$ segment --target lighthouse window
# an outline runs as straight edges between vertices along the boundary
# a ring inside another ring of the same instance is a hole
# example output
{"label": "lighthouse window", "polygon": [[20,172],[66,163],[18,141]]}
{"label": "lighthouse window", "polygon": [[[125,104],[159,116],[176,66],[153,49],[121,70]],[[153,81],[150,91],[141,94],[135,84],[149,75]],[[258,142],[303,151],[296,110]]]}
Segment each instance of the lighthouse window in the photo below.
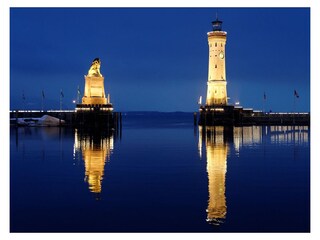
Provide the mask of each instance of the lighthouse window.
{"label": "lighthouse window", "polygon": [[217,47],[217,43],[215,43],[215,47]]}
{"label": "lighthouse window", "polygon": [[221,42],[221,47],[223,47],[223,44]]}
{"label": "lighthouse window", "polygon": [[215,64],[215,68],[217,68],[217,64]]}

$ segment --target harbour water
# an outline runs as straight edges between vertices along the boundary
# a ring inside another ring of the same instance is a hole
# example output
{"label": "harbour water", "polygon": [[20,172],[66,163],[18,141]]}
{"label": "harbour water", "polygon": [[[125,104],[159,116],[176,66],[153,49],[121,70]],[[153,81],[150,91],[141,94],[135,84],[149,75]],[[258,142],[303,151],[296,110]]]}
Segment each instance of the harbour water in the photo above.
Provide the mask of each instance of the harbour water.
{"label": "harbour water", "polygon": [[29,127],[10,127],[10,232],[310,232],[310,130],[308,126],[257,126],[228,128],[222,127],[203,127],[193,126],[193,113],[134,113],[122,114],[122,131],[106,132],[102,131],[86,132],[70,128],[48,127],[39,128]]}

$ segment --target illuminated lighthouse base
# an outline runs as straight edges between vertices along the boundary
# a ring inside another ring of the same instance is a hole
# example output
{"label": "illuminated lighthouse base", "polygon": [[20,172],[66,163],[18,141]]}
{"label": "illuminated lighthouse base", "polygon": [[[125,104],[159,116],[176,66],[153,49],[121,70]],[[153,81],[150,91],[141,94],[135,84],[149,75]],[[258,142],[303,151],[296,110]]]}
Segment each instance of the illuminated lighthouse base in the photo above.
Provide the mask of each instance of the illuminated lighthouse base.
{"label": "illuminated lighthouse base", "polygon": [[227,106],[209,106],[205,105],[207,106],[201,106],[200,109],[200,114],[199,125],[205,125],[209,126],[218,125],[223,126],[230,125],[234,125],[235,121],[234,106],[229,105]]}

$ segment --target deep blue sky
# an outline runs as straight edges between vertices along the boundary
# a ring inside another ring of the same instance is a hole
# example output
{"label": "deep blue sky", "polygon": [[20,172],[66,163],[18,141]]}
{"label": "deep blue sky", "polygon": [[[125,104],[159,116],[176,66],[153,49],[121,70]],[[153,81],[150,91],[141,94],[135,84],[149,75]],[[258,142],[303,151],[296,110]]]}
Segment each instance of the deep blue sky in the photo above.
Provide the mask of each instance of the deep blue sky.
{"label": "deep blue sky", "polygon": [[223,29],[228,33],[226,51],[227,88],[231,104],[239,100],[242,106],[261,110],[263,106],[263,92],[267,97],[265,109],[275,111],[293,111],[295,88],[301,98],[296,99],[295,111],[310,111],[310,8],[304,8],[85,8],[11,8],[10,13],[10,109],[23,108],[22,93],[26,98],[26,109],[41,109],[41,90],[45,92],[45,109],[59,109],[60,88],[64,92],[63,108],[75,108],[71,100],[76,99],[78,84],[82,94],[84,89],[84,78],[94,58],[99,57],[102,61],[101,72],[104,76],[106,92],[111,94],[111,100],[116,111],[152,110],[159,111],[198,111],[197,100],[201,94],[205,99],[208,69],[208,55],[207,32],[211,30],[211,22],[215,19],[216,11],[223,22]]}

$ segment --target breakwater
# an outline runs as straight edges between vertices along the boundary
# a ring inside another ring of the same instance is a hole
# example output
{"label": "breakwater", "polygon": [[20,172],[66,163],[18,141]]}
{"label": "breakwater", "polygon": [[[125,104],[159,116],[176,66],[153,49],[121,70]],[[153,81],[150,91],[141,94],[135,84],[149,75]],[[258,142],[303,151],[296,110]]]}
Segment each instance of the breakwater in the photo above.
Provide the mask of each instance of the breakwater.
{"label": "breakwater", "polygon": [[279,113],[256,111],[252,109],[248,109],[240,107],[228,106],[218,107],[204,107],[200,108],[199,119],[195,119],[194,122],[198,122],[199,125],[207,126],[216,125],[231,125],[238,126],[261,125],[301,125],[310,126],[310,113],[296,113],[294,112],[290,113],[279,112]]}
{"label": "breakwater", "polygon": [[18,121],[18,118],[40,118],[45,115],[48,115],[59,119],[64,120],[63,126],[67,126],[80,128],[85,127],[83,128],[96,127],[100,128],[103,127],[114,128],[118,128],[122,126],[122,113],[120,112],[104,111],[100,111],[97,109],[92,108],[87,111],[63,110],[50,110],[46,111],[34,110],[16,110],[10,111],[10,125],[16,125]]}

